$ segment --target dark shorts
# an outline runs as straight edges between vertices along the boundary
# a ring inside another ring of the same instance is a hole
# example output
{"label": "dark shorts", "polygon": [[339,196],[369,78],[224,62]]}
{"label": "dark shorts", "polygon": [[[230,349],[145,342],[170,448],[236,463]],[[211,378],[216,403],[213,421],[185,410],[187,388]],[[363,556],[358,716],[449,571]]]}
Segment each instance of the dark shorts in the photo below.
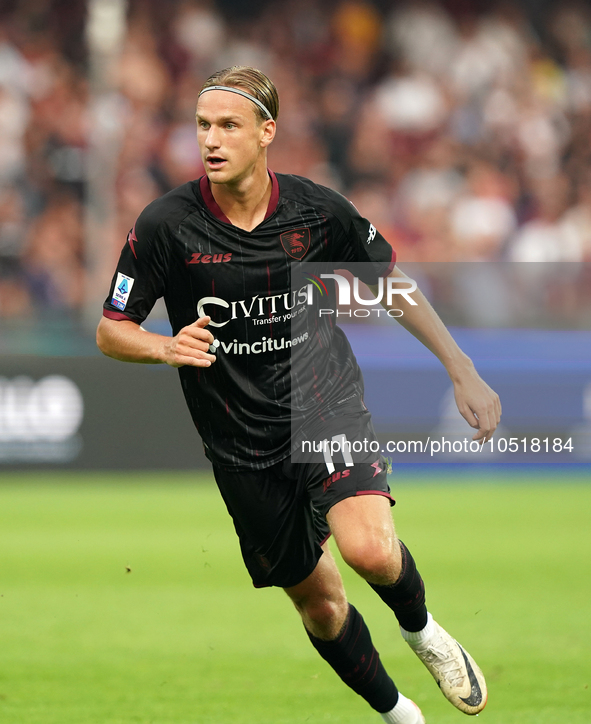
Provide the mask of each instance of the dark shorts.
{"label": "dark shorts", "polygon": [[310,445],[304,445],[305,455],[293,456],[262,470],[230,472],[214,465],[214,476],[237,531],[244,561],[256,587],[277,586],[286,588],[298,584],[313,572],[322,554],[321,546],[331,534],[325,517],[331,507],[343,499],[357,495],[372,494],[384,495],[394,504],[387,481],[388,464],[379,451],[369,412],[364,411],[339,416],[315,425],[316,433],[309,434]]}

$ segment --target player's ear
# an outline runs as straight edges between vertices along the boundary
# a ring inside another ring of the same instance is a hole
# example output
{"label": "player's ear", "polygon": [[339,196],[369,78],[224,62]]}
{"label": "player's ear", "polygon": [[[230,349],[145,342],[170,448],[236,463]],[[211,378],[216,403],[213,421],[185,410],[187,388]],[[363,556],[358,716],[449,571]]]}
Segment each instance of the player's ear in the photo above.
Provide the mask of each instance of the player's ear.
{"label": "player's ear", "polygon": [[267,147],[273,140],[275,136],[276,130],[276,122],[273,120],[265,120],[262,125],[262,135],[260,144],[262,148]]}

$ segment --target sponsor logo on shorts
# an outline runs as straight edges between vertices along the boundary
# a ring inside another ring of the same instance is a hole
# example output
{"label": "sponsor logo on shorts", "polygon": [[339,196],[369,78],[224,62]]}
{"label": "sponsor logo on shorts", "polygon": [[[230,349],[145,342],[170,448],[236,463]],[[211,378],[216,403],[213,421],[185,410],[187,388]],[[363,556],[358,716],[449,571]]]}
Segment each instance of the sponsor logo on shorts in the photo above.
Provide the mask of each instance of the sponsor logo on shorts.
{"label": "sponsor logo on shorts", "polygon": [[330,476],[327,479],[323,480],[323,491],[326,492],[331,485],[335,482],[342,478],[347,478],[350,474],[350,470],[346,470],[340,471],[334,473]]}
{"label": "sponsor logo on shorts", "polygon": [[269,561],[265,556],[261,554],[257,554],[257,557],[261,566],[262,567],[266,570],[268,570],[272,567]]}

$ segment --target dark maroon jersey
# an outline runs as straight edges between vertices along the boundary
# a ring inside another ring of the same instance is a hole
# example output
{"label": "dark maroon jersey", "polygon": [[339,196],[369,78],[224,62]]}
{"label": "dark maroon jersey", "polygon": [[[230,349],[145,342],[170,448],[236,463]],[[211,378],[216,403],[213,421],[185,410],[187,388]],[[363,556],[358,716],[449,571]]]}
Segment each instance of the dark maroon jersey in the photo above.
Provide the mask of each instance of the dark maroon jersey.
{"label": "dark maroon jersey", "polygon": [[332,414],[345,399],[361,398],[363,390],[362,376],[346,337],[330,318],[318,316],[310,305],[309,278],[302,274],[302,268],[340,269],[360,261],[368,284],[391,272],[396,258],[392,248],[373,226],[340,194],[305,178],[271,173],[272,193],[265,220],[250,233],[232,225],[215,202],[206,176],[181,186],[148,205],[127,237],[102,314],[111,319],[143,322],[160,296],[164,298],[174,335],[206,314],[213,320],[208,328],[215,338],[217,361],[209,368],[180,367],[179,372],[186,401],[210,460],[228,469],[244,467],[262,469],[288,456],[293,433],[305,420]]}

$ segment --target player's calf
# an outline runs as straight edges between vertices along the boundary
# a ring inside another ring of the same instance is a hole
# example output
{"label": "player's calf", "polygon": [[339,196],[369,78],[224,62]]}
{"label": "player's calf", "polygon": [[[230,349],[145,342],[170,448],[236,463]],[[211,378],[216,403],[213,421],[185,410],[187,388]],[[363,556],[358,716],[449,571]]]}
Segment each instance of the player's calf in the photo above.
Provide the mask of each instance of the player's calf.
{"label": "player's calf", "polygon": [[372,708],[379,712],[389,712],[395,705],[398,698],[398,691],[393,681],[388,675],[372,642],[370,633],[362,617],[354,607],[349,604],[349,612],[343,627],[335,639],[326,642],[307,632],[311,642],[321,656],[350,688],[365,699]]}
{"label": "player's calf", "polygon": [[402,562],[399,576],[395,583],[388,585],[380,585],[370,582],[372,588],[393,611],[400,625],[408,631],[416,632],[424,628],[427,623],[427,609],[425,603],[425,588],[421,577],[416,567],[415,562],[410,552],[401,540],[397,541],[400,548]]}

